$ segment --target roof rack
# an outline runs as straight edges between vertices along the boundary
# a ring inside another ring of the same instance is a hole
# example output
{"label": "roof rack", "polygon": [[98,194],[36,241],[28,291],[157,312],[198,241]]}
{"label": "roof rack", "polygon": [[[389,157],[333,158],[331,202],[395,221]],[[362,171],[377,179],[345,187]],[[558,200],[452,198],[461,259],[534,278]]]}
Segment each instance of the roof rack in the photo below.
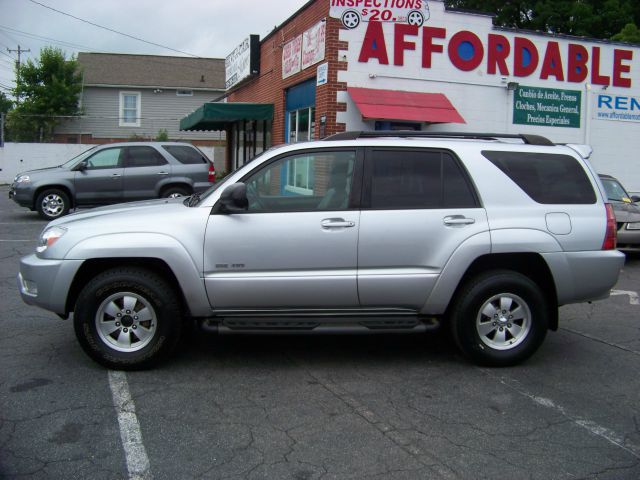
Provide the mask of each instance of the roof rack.
{"label": "roof rack", "polygon": [[532,145],[553,146],[555,144],[545,137],[537,135],[523,134],[505,134],[483,133],[447,132],[415,131],[409,130],[384,130],[380,131],[351,131],[335,134],[324,138],[325,141],[348,140],[354,140],[364,138],[384,138],[395,137],[406,138],[410,137],[419,138],[445,138],[464,139],[487,140],[510,139],[518,139],[527,144]]}

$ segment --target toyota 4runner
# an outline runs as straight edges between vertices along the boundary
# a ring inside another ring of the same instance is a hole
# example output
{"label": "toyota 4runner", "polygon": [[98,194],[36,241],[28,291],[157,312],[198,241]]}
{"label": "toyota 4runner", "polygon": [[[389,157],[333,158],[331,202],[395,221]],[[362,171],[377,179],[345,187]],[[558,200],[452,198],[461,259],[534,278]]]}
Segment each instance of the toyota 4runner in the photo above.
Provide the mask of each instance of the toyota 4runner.
{"label": "toyota 4runner", "polygon": [[616,222],[599,179],[586,159],[591,150],[584,146],[556,145],[539,136],[413,132],[347,132],[316,142],[283,146],[267,151],[200,196],[149,201],[98,208],[51,221],[41,234],[36,253],[22,258],[18,280],[23,301],[48,309],[66,319],[72,311],[75,333],[84,351],[100,364],[117,369],[145,368],[170,355],[179,341],[186,321],[198,320],[202,327],[222,333],[424,332],[441,324],[449,327],[460,350],[475,363],[498,366],[512,365],[532,356],[550,330],[558,329],[558,306],[606,298],[617,280],[625,256],[616,250]]}

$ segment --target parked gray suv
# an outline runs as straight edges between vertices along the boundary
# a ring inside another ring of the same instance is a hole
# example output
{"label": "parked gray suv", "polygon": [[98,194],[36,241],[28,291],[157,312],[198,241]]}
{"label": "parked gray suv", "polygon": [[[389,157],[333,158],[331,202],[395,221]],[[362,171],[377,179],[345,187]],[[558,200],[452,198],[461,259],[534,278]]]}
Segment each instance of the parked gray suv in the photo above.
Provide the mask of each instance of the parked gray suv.
{"label": "parked gray suv", "polygon": [[106,367],[121,369],[145,368],[170,355],[179,341],[186,321],[197,319],[201,327],[224,334],[263,333],[391,333],[423,332],[445,324],[463,353],[479,364],[501,366],[517,364],[536,352],[548,330],[558,330],[560,305],[606,298],[617,280],[625,256],[616,250],[616,222],[599,179],[586,159],[589,152],[584,146],[554,145],[543,137],[412,132],[356,132],[336,135],[325,141],[282,146],[265,153],[201,195],[180,199],[141,202],[100,208],[52,221],[42,232],[36,252],[22,259],[18,279],[23,300],[66,317],[72,312],[76,336],[87,354]]}
{"label": "parked gray suv", "polygon": [[189,144],[181,143],[130,142],[101,145],[90,149],[60,166],[25,172],[16,175],[8,196],[20,205],[37,211],[43,218],[51,220],[67,214],[72,207],[110,204],[136,200],[164,197],[168,198],[188,195],[206,190],[216,178],[213,165],[201,151]]}

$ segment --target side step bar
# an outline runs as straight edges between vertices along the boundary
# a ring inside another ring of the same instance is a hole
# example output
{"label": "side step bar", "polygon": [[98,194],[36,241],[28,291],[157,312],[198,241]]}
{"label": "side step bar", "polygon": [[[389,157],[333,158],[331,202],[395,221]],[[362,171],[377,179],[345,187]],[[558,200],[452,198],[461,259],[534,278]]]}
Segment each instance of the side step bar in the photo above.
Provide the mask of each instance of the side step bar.
{"label": "side step bar", "polygon": [[334,318],[330,321],[324,320],[320,322],[316,319],[289,318],[278,321],[270,317],[246,319],[214,318],[200,320],[200,327],[205,331],[222,335],[255,334],[277,335],[281,334],[292,335],[315,335],[348,334],[361,335],[387,333],[422,333],[439,328],[440,322],[434,318],[409,318],[405,317],[395,318],[364,318],[360,319],[348,318]]}

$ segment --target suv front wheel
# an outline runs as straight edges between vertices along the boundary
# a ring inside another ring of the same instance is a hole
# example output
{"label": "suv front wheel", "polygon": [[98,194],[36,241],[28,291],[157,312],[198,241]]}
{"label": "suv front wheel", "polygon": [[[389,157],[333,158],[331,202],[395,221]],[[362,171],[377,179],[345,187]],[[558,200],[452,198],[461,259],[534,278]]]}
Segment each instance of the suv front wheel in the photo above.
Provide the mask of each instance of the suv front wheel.
{"label": "suv front wheel", "polygon": [[63,190],[55,188],[49,188],[42,191],[38,196],[36,200],[36,209],[41,217],[50,221],[67,214],[71,206],[71,203],[68,195]]}
{"label": "suv front wheel", "polygon": [[449,317],[454,338],[458,346],[464,354],[476,363],[489,366],[508,366],[516,364],[530,357],[538,348],[544,340],[548,327],[548,310],[546,298],[537,284],[527,277],[519,273],[505,270],[497,270],[480,274],[466,282],[457,296]]}
{"label": "suv front wheel", "polygon": [[97,362],[109,368],[124,370],[140,369],[150,367],[168,356],[175,348],[181,337],[183,322],[178,299],[174,290],[162,277],[149,270],[141,268],[117,268],[100,273],[88,283],[78,296],[74,313],[74,324],[76,336],[85,352]]}

